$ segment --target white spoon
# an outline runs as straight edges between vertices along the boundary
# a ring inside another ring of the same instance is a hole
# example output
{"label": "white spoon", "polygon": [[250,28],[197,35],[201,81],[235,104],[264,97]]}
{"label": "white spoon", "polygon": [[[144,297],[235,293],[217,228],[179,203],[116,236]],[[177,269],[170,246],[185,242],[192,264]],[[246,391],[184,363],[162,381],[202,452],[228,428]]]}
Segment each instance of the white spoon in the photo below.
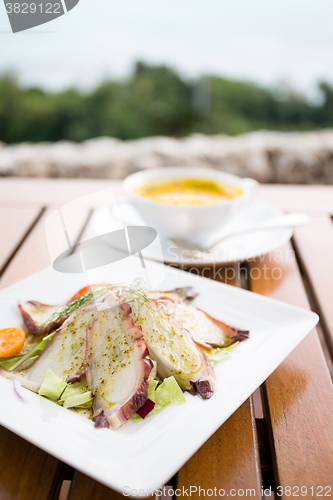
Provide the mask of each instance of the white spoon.
{"label": "white spoon", "polygon": [[306,214],[298,213],[288,214],[273,218],[233,231],[231,231],[225,234],[209,246],[204,247],[200,245],[192,243],[186,239],[178,238],[169,238],[169,242],[180,250],[187,252],[187,256],[191,257],[192,256],[206,259],[211,250],[213,250],[216,245],[228,238],[238,235],[251,232],[276,229],[294,227],[305,225],[309,222],[309,218]]}

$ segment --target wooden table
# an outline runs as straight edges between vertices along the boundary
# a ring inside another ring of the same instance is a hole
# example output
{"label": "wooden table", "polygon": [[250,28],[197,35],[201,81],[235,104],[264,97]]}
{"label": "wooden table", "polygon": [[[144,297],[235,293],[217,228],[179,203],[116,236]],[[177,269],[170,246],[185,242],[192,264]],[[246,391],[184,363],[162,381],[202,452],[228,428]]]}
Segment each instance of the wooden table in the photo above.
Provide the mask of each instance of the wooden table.
{"label": "wooden table", "polygon": [[[197,486],[206,489],[222,488],[233,498],[263,498],[263,488],[270,488],[281,495],[275,498],[301,497],[307,498],[333,497],[333,395],[331,377],[333,373],[333,271],[332,267],[333,247],[333,186],[299,186],[265,185],[260,188],[259,197],[287,211],[302,211],[310,214],[310,225],[296,230],[292,242],[272,254],[240,266],[240,279],[229,280],[230,284],[246,287],[257,293],[265,295],[305,308],[311,308],[320,314],[320,324],[288,357],[251,398],[245,402],[184,466],[170,484],[181,489]],[[120,182],[85,180],[42,180],[5,178],[0,181],[0,287],[4,288],[50,264],[45,238],[44,223],[48,214],[58,206],[93,192],[112,187],[116,195],[121,194]],[[7,430],[0,427],[0,500],[52,500],[60,498],[74,500],[99,500],[118,499],[122,496],[60,462]],[[89,219],[95,207],[87,199],[80,207],[80,223],[71,230],[77,240],[89,226]],[[199,498],[198,493],[192,493],[191,498]]]}

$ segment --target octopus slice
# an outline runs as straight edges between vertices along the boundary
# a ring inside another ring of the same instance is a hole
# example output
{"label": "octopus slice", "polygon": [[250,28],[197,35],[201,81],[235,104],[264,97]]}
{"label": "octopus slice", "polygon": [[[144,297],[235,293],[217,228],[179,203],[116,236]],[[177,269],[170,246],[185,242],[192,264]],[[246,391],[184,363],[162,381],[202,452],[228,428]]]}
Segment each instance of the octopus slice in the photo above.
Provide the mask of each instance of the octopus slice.
{"label": "octopus slice", "polygon": [[[58,312],[60,313],[68,305],[55,306],[44,304],[37,301],[20,302],[18,304],[19,311],[26,326],[31,333],[38,336],[46,334],[56,330],[65,322],[69,315],[69,314],[63,316],[63,317],[45,324],[54,313]],[[105,291],[105,294],[104,294],[93,301],[95,303],[104,302],[112,293],[114,300],[124,301],[125,293],[121,290],[115,290]]]}
{"label": "octopus slice", "polygon": [[52,314],[61,309],[61,306],[54,306],[41,303],[37,301],[32,301],[22,302],[18,302],[18,307],[23,320],[25,324],[29,331],[35,335],[43,335],[51,332],[59,328],[67,318],[69,316],[65,316],[51,323],[44,326],[45,322],[52,316]]}
{"label": "octopus slice", "polygon": [[96,308],[95,304],[89,304],[77,309],[63,324],[35,361],[27,369],[17,370],[14,372],[6,371],[6,376],[12,379],[20,379],[21,385],[37,393],[43,382],[46,373],[49,368],[60,378],[66,377],[66,382],[72,382],[80,379],[84,371],[85,340],[86,336],[86,329],[88,324],[96,313]]}
{"label": "octopus slice", "polygon": [[148,388],[148,378],[153,366],[152,361],[146,358],[148,353],[141,328],[134,325],[133,320],[129,315],[131,309],[127,302],[98,312],[88,326],[86,338],[86,353],[85,358],[86,374],[88,386],[94,396],[93,405],[93,417],[96,427],[111,427],[115,429],[124,424],[147,400]]}
{"label": "octopus slice", "polygon": [[[183,323],[172,314],[171,315],[166,306],[167,301],[159,301],[152,299],[148,305],[141,306],[138,313],[136,322],[142,329],[144,338],[148,348],[150,357],[157,363],[157,371],[162,379],[173,375],[182,389],[191,391],[194,385],[198,388],[196,393],[199,393],[204,399],[212,396],[215,384],[215,373],[213,368],[208,361],[205,355],[194,341],[187,329],[183,327]],[[201,382],[205,381],[205,390],[200,391],[204,384],[198,384],[199,380]]]}
{"label": "octopus slice", "polygon": [[167,300],[162,299],[161,302],[163,302],[169,313],[174,315],[177,319],[183,322],[183,326],[189,331],[194,341],[200,346],[209,350],[218,347],[225,347],[241,341],[246,340],[249,336],[249,331],[239,330],[230,326],[220,321],[215,319],[205,312],[191,305],[182,303],[171,299]]}

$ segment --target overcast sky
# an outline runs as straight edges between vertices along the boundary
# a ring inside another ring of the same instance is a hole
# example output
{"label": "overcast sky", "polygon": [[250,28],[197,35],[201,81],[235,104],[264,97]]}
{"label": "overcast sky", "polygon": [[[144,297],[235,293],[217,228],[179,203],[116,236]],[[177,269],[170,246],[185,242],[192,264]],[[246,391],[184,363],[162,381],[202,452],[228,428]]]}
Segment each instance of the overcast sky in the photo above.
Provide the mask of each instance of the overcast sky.
{"label": "overcast sky", "polygon": [[3,4],[0,2],[0,73],[9,70],[15,71],[25,84],[38,84],[54,89],[75,85],[89,87],[108,77],[122,77],[129,74],[135,61],[140,59],[152,63],[166,63],[178,69],[183,75],[191,77],[206,74],[216,74],[239,79],[248,79],[266,85],[286,83],[313,96],[316,83],[323,79],[333,82],[333,0],[117,0],[80,0],[79,4],[69,13],[49,23],[24,33],[12,34]]}

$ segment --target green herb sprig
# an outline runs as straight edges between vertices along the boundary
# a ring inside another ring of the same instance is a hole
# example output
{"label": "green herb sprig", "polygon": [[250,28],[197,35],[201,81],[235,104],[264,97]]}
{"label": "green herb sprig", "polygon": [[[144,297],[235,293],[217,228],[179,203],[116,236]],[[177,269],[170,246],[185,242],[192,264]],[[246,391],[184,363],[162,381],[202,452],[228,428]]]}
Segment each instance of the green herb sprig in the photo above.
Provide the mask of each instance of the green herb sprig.
{"label": "green herb sprig", "polygon": [[86,292],[75,298],[67,304],[58,308],[40,327],[43,328],[54,322],[56,322],[62,318],[71,314],[85,304],[96,301],[104,295],[110,290],[120,288],[127,290],[135,296],[129,297],[127,303],[136,302],[140,308],[141,304],[149,302],[151,300],[145,295],[146,289],[146,285],[143,279],[138,278],[130,284],[119,284],[107,286],[100,286]]}
{"label": "green herb sprig", "polygon": [[97,300],[105,294],[109,290],[114,287],[110,286],[104,286],[102,287],[97,287],[92,290],[86,292],[70,301],[69,303],[56,309],[52,314],[40,327],[41,329],[47,326],[52,323],[57,321],[66,316],[68,316],[74,312],[80,307],[90,302]]}

